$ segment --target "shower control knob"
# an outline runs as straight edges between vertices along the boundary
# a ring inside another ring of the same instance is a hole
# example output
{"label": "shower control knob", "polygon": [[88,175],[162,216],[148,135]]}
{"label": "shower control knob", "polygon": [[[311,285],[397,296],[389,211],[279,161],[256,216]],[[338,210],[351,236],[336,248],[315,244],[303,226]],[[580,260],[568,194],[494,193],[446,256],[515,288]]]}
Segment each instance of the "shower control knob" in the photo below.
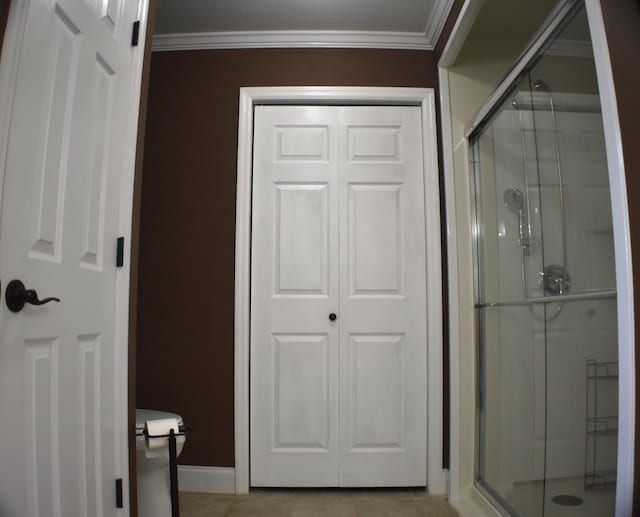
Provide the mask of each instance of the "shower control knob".
{"label": "shower control knob", "polygon": [[330,313],[329,316],[329,320],[333,322],[334,321],[337,319],[337,315],[334,313]]}
{"label": "shower control knob", "polygon": [[540,282],[544,292],[549,295],[556,295],[556,296],[565,294],[570,290],[571,284],[571,280],[568,272],[564,266],[555,264],[551,264],[544,267],[540,274]]}

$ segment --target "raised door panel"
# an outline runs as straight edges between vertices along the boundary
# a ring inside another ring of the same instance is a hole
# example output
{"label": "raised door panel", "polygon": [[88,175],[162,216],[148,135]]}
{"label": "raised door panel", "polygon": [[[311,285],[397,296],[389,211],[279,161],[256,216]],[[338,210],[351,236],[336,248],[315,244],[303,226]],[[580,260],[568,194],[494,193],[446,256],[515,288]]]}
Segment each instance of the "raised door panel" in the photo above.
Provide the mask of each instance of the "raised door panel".
{"label": "raised door panel", "polygon": [[364,126],[353,125],[348,128],[347,144],[348,146],[348,160],[351,162],[365,162],[369,163],[382,162],[400,162],[401,158],[400,153],[400,127],[392,125],[374,125]]}
{"label": "raised door panel", "polygon": [[405,411],[404,352],[403,335],[352,335],[349,343],[350,365],[348,374],[350,390],[342,395],[350,399],[348,404],[352,411],[349,420],[351,429],[348,447],[353,451],[365,451],[369,449],[387,450],[403,448]]}
{"label": "raised door panel", "polygon": [[78,337],[78,348],[79,362],[78,381],[80,388],[79,412],[78,416],[80,433],[78,446],[79,450],[80,498],[80,506],[85,515],[99,515],[102,496],[100,449],[101,391],[100,380],[101,348],[99,335],[83,335]]}
{"label": "raised door panel", "polygon": [[349,275],[350,296],[372,295],[389,296],[402,294],[402,285],[404,277],[402,269],[401,229],[401,200],[399,184],[359,184],[349,184]]}
{"label": "raised door panel", "polygon": [[70,18],[62,9],[57,7],[54,11],[52,28],[51,45],[48,51],[48,59],[43,91],[46,92],[40,105],[39,120],[40,133],[35,150],[36,156],[32,222],[31,227],[32,243],[29,255],[34,258],[59,262],[61,258],[64,200],[71,121],[78,69],[80,38],[80,31]]}
{"label": "raised door panel", "polygon": [[27,451],[27,496],[29,515],[36,517],[43,517],[51,515],[60,515],[60,498],[59,477],[50,474],[60,472],[60,459],[56,443],[58,438],[57,422],[58,402],[58,391],[56,366],[60,341],[56,338],[28,339],[24,344],[26,353],[25,370],[27,430],[27,441],[31,446]]}
{"label": "raised door panel", "polygon": [[122,0],[101,0],[102,3],[101,8],[101,15],[102,19],[105,23],[110,29],[115,31],[117,25],[119,20],[119,17],[122,5]]}
{"label": "raised door panel", "polygon": [[273,356],[275,389],[274,396],[275,427],[273,431],[274,441],[274,449],[281,451],[285,449],[304,449],[320,451],[326,451],[329,443],[329,337],[325,335],[273,335]]}
{"label": "raised door panel", "polygon": [[328,225],[329,221],[328,206],[328,186],[324,184],[277,184],[276,188],[275,249],[276,257],[274,263],[275,294],[290,296],[319,295],[328,296]]}
{"label": "raised door panel", "polygon": [[123,0],[84,0],[91,7],[107,29],[111,32],[115,32],[116,28],[119,24],[123,6]]}
{"label": "raised door panel", "polygon": [[89,172],[86,184],[84,228],[82,232],[83,239],[80,262],[81,267],[94,268],[100,270],[103,266],[103,252],[102,245],[104,240],[106,197],[106,184],[110,157],[108,151],[111,132],[111,117],[115,78],[115,72],[98,53],[95,57],[93,69],[90,118],[89,123],[90,144],[87,159]]}
{"label": "raised door panel", "polygon": [[276,135],[277,161],[284,161],[307,162],[311,161],[324,162],[328,162],[329,127],[325,125],[317,125],[299,124],[297,125],[280,125],[276,126]]}

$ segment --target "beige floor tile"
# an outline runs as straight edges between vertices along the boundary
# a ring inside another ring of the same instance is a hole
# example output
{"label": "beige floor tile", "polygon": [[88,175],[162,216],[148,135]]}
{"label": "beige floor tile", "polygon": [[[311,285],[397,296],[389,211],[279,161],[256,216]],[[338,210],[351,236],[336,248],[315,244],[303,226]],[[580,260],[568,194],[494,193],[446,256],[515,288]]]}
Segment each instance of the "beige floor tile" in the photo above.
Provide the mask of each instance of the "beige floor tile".
{"label": "beige floor tile", "polygon": [[223,517],[228,512],[231,502],[231,497],[224,495],[220,496],[215,494],[198,493],[180,492],[180,512],[182,517]]}
{"label": "beige floor tile", "polygon": [[428,517],[458,517],[458,514],[452,507],[444,496],[432,496],[425,493],[420,494],[414,494],[415,501],[419,509],[425,513]]}
{"label": "beige floor tile", "polygon": [[357,515],[360,517],[423,517],[424,513],[419,509],[416,503],[413,499],[404,497],[403,498],[393,497],[370,497],[368,498],[361,498],[356,500]]}
{"label": "beige floor tile", "polygon": [[331,489],[325,490],[319,490],[315,495],[316,498],[320,498],[322,500],[329,500],[334,502],[353,503],[354,497],[354,492],[349,490]]}
{"label": "beige floor tile", "polygon": [[245,497],[239,500],[231,502],[227,515],[237,517],[242,516],[287,517],[291,515],[293,504],[292,500],[270,496],[259,496],[255,497]]}
{"label": "beige floor tile", "polygon": [[423,491],[404,490],[264,490],[245,495],[215,494],[180,492],[181,517],[366,517],[456,517],[457,514],[444,498],[430,496]]}
{"label": "beige floor tile", "polygon": [[318,501],[320,500],[300,502],[293,505],[291,516],[294,517],[356,517],[356,505],[352,502],[338,502],[327,499],[326,501]]}
{"label": "beige floor tile", "polygon": [[[292,510],[291,517],[357,517],[358,513],[354,505],[347,508],[339,508],[341,509],[334,508],[329,511],[325,510],[320,510],[313,508],[300,508],[293,511]],[[343,506],[349,506],[348,504]]]}

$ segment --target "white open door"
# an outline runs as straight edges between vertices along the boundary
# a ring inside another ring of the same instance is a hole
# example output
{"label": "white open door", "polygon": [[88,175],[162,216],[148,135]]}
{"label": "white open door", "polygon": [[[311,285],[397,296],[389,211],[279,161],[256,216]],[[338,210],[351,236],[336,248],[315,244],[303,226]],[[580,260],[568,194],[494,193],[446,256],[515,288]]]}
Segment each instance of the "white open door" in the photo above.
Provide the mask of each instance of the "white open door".
{"label": "white open door", "polygon": [[[3,123],[8,124],[0,225],[0,278],[3,296],[0,311],[0,413],[3,425],[0,452],[0,514],[4,517],[34,517],[109,516],[123,512],[116,508],[116,478],[127,480],[126,336],[128,267],[116,268],[116,237],[129,234],[134,152],[143,46],[132,47],[132,23],[141,16],[144,31],[147,4],[146,0],[14,0],[2,62],[3,86],[13,90]],[[11,280],[19,280],[42,297],[56,296],[62,300],[38,306],[27,303],[18,313],[10,311],[4,297]],[[6,63],[15,63],[13,78]]]}

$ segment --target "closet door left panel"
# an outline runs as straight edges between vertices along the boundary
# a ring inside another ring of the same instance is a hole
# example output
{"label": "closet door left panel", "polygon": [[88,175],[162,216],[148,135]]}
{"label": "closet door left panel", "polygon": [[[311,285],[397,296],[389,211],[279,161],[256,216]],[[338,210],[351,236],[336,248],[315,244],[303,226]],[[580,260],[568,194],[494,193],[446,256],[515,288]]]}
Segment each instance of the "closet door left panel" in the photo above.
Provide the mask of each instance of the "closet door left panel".
{"label": "closet door left panel", "polygon": [[338,321],[329,319],[329,314],[338,313],[339,285],[337,237],[338,233],[338,115],[336,110],[309,106],[259,106],[255,108],[254,140],[252,234],[252,251],[250,415],[251,486],[336,486],[339,479],[338,365],[339,355]]}

